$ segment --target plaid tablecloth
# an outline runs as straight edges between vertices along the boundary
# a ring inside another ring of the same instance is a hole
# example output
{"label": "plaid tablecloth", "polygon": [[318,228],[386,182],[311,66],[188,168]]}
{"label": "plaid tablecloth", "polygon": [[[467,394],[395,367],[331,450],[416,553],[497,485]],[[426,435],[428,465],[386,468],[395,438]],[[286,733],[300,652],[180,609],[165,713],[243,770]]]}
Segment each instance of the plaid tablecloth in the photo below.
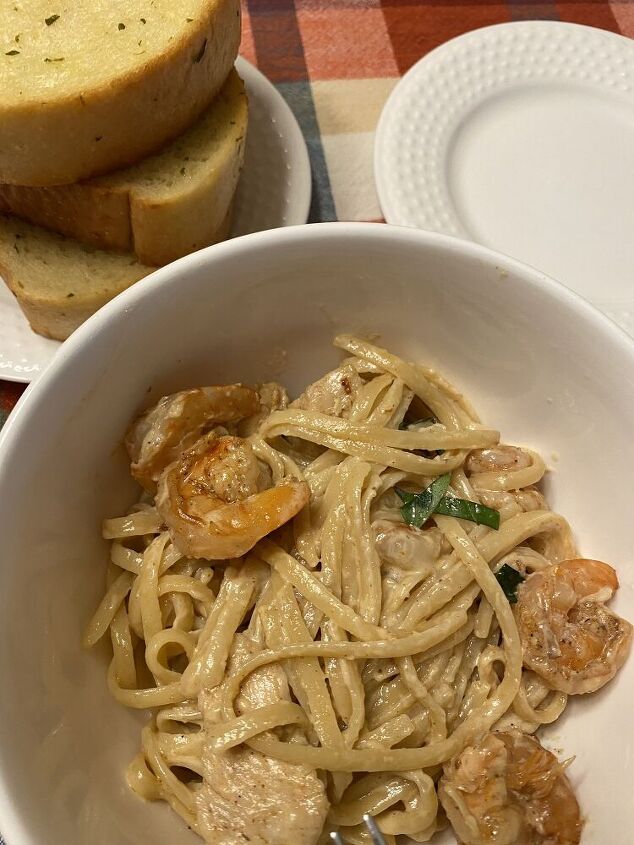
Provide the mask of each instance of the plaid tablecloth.
{"label": "plaid tablecloth", "polygon": [[[381,108],[396,82],[419,58],[450,38],[479,27],[514,20],[542,19],[566,21],[595,26],[634,37],[634,0],[564,0],[485,2],[477,0],[296,0],[243,0],[243,35],[241,53],[261,69],[285,97],[297,117],[308,145],[313,171],[313,196],[309,221],[381,221],[381,214],[374,186],[372,166],[374,131]],[[0,380],[0,427],[25,387]]]}

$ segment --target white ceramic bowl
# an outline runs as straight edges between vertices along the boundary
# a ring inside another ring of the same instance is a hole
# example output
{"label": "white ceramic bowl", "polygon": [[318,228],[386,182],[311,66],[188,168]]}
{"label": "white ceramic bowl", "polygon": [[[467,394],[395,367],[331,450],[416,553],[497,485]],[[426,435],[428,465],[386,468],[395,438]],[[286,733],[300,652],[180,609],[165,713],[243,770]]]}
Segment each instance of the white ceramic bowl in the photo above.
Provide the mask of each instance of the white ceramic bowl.
{"label": "white ceramic bowl", "polygon": [[[379,334],[381,342],[403,355],[431,362],[462,387],[488,422],[502,429],[505,439],[537,447],[554,469],[546,484],[553,505],[570,518],[584,552],[615,563],[623,584],[615,607],[634,619],[634,551],[631,538],[634,410],[634,345],[611,323],[570,292],[531,269],[475,245],[420,231],[367,224],[326,224],[258,233],[189,256],[136,285],[98,313],[66,343],[44,376],[28,392],[3,431],[0,449],[0,827],[9,845],[178,845],[198,841],[164,805],[144,804],[126,790],[123,769],[137,749],[142,716],[123,709],[108,697],[105,681],[105,654],[85,654],[80,647],[80,634],[103,590],[106,548],[99,535],[102,517],[121,514],[135,496],[120,443],[128,422],[139,407],[169,390],[218,381],[281,379],[294,391],[338,360],[330,340],[338,330]],[[574,703],[553,730],[556,745],[577,758],[572,771],[588,821],[584,845],[625,845],[631,841],[634,657],[613,684],[596,696]]]}

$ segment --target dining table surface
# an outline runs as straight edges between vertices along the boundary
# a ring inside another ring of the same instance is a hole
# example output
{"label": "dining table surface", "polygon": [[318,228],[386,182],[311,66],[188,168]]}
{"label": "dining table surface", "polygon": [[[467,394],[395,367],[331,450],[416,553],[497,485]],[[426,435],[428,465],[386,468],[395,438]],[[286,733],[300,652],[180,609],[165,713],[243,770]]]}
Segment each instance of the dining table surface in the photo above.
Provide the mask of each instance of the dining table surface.
{"label": "dining table surface", "polygon": [[[504,0],[497,2],[470,0],[243,0],[241,54],[254,64],[272,81],[291,107],[304,134],[311,161],[313,188],[309,222],[330,221],[362,221],[383,222],[373,177],[373,150],[375,129],[382,107],[401,76],[417,61],[439,45],[470,30],[505,22],[532,20],[553,20],[588,25],[634,38],[634,0],[542,0]],[[27,385],[0,379],[0,428],[5,422]]]}

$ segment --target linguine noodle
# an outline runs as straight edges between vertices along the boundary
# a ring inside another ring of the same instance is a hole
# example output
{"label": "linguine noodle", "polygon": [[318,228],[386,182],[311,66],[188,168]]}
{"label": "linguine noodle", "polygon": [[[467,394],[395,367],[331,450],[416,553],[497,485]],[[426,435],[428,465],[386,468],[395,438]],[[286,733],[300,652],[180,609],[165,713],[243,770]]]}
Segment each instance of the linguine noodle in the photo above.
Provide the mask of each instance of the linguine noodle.
{"label": "linguine noodle", "polygon": [[[241,749],[318,774],[328,796],[322,835],[337,829],[352,843],[364,841],[360,825],[364,812],[374,815],[388,842],[403,834],[423,843],[447,823],[437,795],[441,767],[491,729],[516,729],[528,734],[560,717],[568,697],[525,666],[516,615],[496,573],[504,562],[523,564],[525,576],[576,555],[566,519],[552,512],[535,489],[546,469],[538,454],[523,449],[521,464],[469,470],[469,454],[499,445],[499,432],[482,425],[468,402],[435,371],[403,360],[364,341],[342,335],[334,342],[350,356],[343,365],[358,375],[358,386],[344,415],[293,403],[264,414],[246,440],[276,485],[290,478],[307,483],[311,501],[289,523],[260,541],[241,558],[217,561],[184,557],[148,494],[124,517],[105,520],[104,537],[111,541],[106,592],[84,636],[88,647],[108,633],[114,650],[108,673],[109,692],[124,706],[152,711],[141,737],[141,751],[128,768],[128,783],[142,798],[166,801],[208,842],[221,842],[201,808],[209,799],[209,768]],[[498,529],[434,511],[421,528],[404,528],[401,497],[415,494],[449,472],[447,494],[499,512]],[[385,550],[392,528],[429,540],[429,557],[411,559]],[[253,687],[263,677],[287,685],[290,694],[254,703]],[[421,407],[428,418],[422,425],[414,418]],[[317,840],[308,836],[295,845],[310,845]],[[282,832],[277,839],[250,840],[286,843]]]}

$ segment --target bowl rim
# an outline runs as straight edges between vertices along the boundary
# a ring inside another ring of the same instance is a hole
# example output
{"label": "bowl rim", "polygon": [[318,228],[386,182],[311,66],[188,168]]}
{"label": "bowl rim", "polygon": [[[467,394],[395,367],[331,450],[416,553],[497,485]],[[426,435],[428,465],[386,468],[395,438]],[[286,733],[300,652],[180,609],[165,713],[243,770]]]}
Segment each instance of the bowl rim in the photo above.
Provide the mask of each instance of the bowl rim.
{"label": "bowl rim", "polygon": [[522,284],[540,290],[594,324],[601,334],[609,336],[634,363],[634,340],[619,326],[580,295],[551,276],[524,262],[485,246],[453,236],[412,227],[381,223],[337,221],[296,225],[252,233],[209,246],[158,269],[129,287],[103,306],[85,322],[66,340],[42,375],[28,385],[0,431],[0,488],[3,476],[2,467],[22,424],[23,419],[44,400],[70,364],[90,343],[92,338],[104,331],[125,313],[128,308],[151,296],[154,287],[176,284],[181,271],[190,270],[224,258],[243,256],[246,251],[257,251],[263,243],[269,248],[307,238],[316,241],[347,237],[361,238],[365,236],[387,242],[400,240],[443,248],[449,253],[482,260],[502,270],[512,271],[522,278]]}
{"label": "bowl rim", "polygon": [[[28,422],[49,400],[56,391],[57,384],[65,379],[83,350],[89,347],[93,338],[121,319],[130,307],[151,296],[156,285],[177,285],[180,274],[224,259],[242,259],[246,253],[308,240],[315,243],[351,239],[368,239],[389,244],[408,243],[442,249],[448,253],[482,261],[500,271],[514,272],[519,278],[521,284],[544,293],[595,327],[598,335],[615,343],[624,359],[628,360],[634,374],[634,341],[619,326],[576,293],[559,282],[531,266],[484,246],[439,233],[388,224],[329,222],[292,226],[250,234],[214,245],[182,258],[144,278],[120,294],[80,326],[62,346],[44,373],[29,385],[11,413],[0,434],[0,491],[11,484],[11,464],[17,460],[17,447]],[[9,793],[10,771],[0,768],[0,817],[5,845],[39,845],[27,827],[26,819],[14,810]]]}

